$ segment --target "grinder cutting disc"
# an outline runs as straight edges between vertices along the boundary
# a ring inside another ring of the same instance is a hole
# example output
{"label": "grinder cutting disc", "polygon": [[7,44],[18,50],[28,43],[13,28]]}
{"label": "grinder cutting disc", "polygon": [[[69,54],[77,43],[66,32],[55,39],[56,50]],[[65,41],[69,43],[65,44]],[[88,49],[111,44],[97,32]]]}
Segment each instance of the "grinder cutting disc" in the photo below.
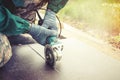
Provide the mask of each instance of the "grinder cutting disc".
{"label": "grinder cutting disc", "polygon": [[51,47],[48,45],[46,45],[45,48],[45,54],[46,64],[52,67],[54,67],[56,63],[56,54],[53,50],[52,47]]}

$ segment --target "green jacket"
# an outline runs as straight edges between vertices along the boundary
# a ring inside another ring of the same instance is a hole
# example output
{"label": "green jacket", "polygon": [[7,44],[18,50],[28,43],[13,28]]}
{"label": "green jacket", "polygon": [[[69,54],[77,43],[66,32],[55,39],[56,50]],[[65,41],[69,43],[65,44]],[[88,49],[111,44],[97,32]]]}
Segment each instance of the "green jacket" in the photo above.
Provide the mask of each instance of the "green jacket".
{"label": "green jacket", "polygon": [[0,32],[5,34],[8,35],[17,35],[25,32],[29,30],[29,22],[19,17],[14,15],[6,8],[2,5],[2,1],[4,0],[0,0]]}
{"label": "green jacket", "polygon": [[[26,20],[22,18],[24,17],[20,18],[20,17],[15,15],[7,8],[3,5],[2,1],[3,1],[5,0],[0,0],[0,32],[5,34],[8,35],[17,35],[23,33],[24,33],[29,30],[29,22]],[[48,0],[48,7],[46,7],[57,13],[61,8],[63,8],[68,0]],[[25,7],[25,4],[27,6],[25,3],[26,0],[17,0],[12,0],[15,6],[18,7]],[[27,0],[27,1],[31,1],[29,0]]]}
{"label": "green jacket", "polygon": [[57,12],[64,7],[68,1],[69,0],[49,0],[48,3],[48,8],[55,12],[55,13],[59,13]]}

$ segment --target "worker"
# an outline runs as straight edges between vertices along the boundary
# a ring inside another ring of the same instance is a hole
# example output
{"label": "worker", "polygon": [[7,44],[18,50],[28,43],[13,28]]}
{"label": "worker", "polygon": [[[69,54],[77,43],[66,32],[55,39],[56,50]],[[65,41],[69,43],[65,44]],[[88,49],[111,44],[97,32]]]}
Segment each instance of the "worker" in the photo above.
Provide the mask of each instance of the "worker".
{"label": "worker", "polygon": [[[33,38],[34,39],[40,44],[44,46],[46,43],[46,39],[50,36],[58,36],[58,30],[56,22],[56,16],[55,16],[59,11],[60,10],[65,6],[68,1],[69,0],[0,0],[0,67],[1,67],[8,62],[12,55],[12,51],[11,48],[9,41],[7,38],[9,36],[14,36],[26,33],[30,34]],[[44,19],[43,20],[43,24],[41,26],[37,24],[34,24],[36,17],[36,9],[42,9],[40,8],[47,4],[47,7]]]}

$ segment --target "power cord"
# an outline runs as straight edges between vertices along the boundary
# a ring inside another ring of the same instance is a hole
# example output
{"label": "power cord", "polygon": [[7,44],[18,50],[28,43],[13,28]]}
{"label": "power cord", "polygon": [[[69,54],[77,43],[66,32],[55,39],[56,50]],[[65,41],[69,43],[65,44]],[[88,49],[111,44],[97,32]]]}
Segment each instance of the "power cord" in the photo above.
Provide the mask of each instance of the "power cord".
{"label": "power cord", "polygon": [[[62,25],[60,20],[58,16],[56,14],[56,17],[59,23],[60,31],[58,35],[58,39],[59,38],[61,37],[62,29]],[[39,18],[39,23],[38,21],[39,25],[42,25],[43,21],[43,20],[40,15],[37,9],[36,11]],[[48,9],[42,8],[40,9],[42,10],[46,10]]]}

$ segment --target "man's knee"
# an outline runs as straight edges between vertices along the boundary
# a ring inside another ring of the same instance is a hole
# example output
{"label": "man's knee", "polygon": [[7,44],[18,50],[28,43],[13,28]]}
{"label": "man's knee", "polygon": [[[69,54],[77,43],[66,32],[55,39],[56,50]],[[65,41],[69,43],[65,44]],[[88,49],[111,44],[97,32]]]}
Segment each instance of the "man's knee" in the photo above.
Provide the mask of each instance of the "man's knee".
{"label": "man's knee", "polygon": [[6,36],[5,35],[0,33],[0,67],[1,67],[7,63],[11,57],[12,55],[12,50],[9,42]]}

